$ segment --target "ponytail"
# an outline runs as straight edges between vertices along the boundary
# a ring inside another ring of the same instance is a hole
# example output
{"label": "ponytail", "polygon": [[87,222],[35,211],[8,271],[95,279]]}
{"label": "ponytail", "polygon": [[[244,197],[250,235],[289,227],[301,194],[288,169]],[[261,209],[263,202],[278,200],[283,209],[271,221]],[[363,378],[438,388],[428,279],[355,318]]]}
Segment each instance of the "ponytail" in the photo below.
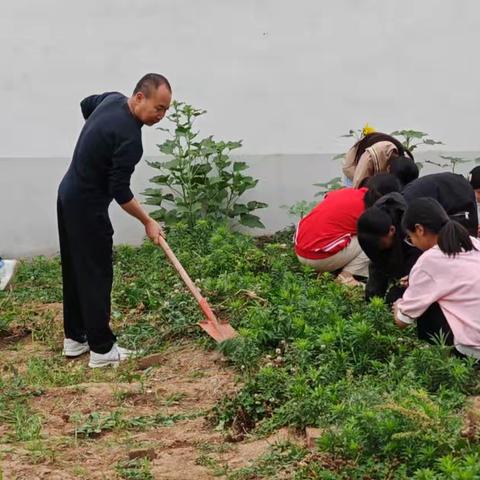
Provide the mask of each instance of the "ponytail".
{"label": "ponytail", "polygon": [[422,225],[426,230],[438,235],[438,245],[441,251],[447,255],[453,257],[463,251],[468,252],[476,249],[471,240],[468,230],[459,223],[449,217],[439,202],[431,198],[424,197],[413,200],[410,204],[403,218],[402,223],[404,229],[413,232],[416,225]]}
{"label": "ponytail", "polygon": [[455,257],[454,256],[462,251],[468,252],[475,249],[469,234],[468,230],[456,221],[449,218],[438,233],[438,245],[441,251],[449,256]]}
{"label": "ponytail", "polygon": [[414,159],[412,153],[404,147],[400,141],[392,136],[384,133],[378,132],[374,132],[367,135],[363,138],[358,141],[355,145],[357,148],[354,161],[355,165],[357,165],[361,156],[365,153],[366,149],[371,147],[376,143],[383,141],[387,141],[394,144],[398,152],[398,156],[404,156],[408,155],[413,161]]}

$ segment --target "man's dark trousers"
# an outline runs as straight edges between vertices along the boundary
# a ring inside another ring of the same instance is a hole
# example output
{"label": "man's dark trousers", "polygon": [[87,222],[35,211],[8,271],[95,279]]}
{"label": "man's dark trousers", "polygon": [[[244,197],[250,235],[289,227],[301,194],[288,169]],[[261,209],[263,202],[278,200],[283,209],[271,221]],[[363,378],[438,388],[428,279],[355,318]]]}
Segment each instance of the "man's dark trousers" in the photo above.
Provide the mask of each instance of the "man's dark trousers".
{"label": "man's dark trousers", "polygon": [[112,255],[113,229],[108,214],[108,205],[91,203],[80,199],[63,198],[60,192],[57,202],[57,210],[63,281],[64,315],[64,325],[65,337],[80,342],[87,340],[92,351],[103,354],[109,352],[116,339],[110,328],[111,294],[113,275]]}

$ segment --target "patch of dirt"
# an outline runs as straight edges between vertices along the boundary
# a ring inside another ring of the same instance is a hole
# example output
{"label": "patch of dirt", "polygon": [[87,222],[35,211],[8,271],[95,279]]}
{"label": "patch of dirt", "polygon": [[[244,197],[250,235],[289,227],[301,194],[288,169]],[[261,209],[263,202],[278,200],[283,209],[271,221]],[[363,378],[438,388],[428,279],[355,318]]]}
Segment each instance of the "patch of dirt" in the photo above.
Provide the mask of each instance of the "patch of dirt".
{"label": "patch of dirt", "polygon": [[237,443],[234,451],[221,455],[222,459],[228,464],[230,468],[237,469],[245,466],[252,462],[274,445],[280,443],[290,442],[292,443],[303,444],[304,440],[294,433],[285,428],[283,428],[274,434],[266,438],[246,440],[240,443]]}
{"label": "patch of dirt", "polygon": [[15,344],[20,341],[24,338],[30,335],[30,330],[24,327],[14,327],[7,332],[0,332],[0,349],[5,348],[11,345]]}
{"label": "patch of dirt", "polygon": [[464,424],[461,433],[462,436],[472,441],[477,441],[480,437],[480,396],[473,396],[468,399],[465,409],[464,418]]}
{"label": "patch of dirt", "polygon": [[[121,479],[115,466],[128,460],[131,452],[143,449],[150,452],[153,478],[173,480],[200,480],[226,477],[215,471],[215,467],[239,468],[247,465],[266,452],[273,443],[292,439],[286,429],[267,439],[228,443],[222,433],[217,431],[205,420],[205,414],[226,394],[234,392],[238,388],[234,372],[226,366],[223,357],[216,352],[208,352],[193,343],[170,346],[154,366],[145,371],[132,372],[132,384],[119,380],[120,373],[91,372],[86,368],[85,382],[66,387],[44,388],[42,394],[29,400],[32,410],[43,417],[41,437],[38,441],[6,443],[0,437],[0,457],[4,480],[63,479]],[[118,410],[123,418],[163,416],[175,416],[175,421],[151,425],[146,428],[109,428],[92,438],[74,438],[75,425],[74,413],[85,415],[92,413],[107,415]],[[42,344],[25,339],[15,343],[15,349],[0,350],[0,365],[15,362],[17,371],[24,371],[26,362],[33,356],[53,356],[52,351]],[[66,369],[80,367],[87,362],[88,356],[70,362],[57,356],[60,368]]]}

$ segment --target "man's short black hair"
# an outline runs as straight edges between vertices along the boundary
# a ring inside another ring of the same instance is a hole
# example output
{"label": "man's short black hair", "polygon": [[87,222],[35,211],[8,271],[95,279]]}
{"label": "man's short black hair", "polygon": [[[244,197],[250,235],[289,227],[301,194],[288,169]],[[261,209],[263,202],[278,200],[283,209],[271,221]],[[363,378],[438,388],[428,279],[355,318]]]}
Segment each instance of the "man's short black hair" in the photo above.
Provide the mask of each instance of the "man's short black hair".
{"label": "man's short black hair", "polygon": [[161,74],[153,73],[148,73],[141,78],[138,82],[135,88],[133,93],[134,95],[139,92],[142,92],[147,98],[152,91],[156,89],[162,85],[166,86],[171,93],[172,91],[170,84],[167,78]]}

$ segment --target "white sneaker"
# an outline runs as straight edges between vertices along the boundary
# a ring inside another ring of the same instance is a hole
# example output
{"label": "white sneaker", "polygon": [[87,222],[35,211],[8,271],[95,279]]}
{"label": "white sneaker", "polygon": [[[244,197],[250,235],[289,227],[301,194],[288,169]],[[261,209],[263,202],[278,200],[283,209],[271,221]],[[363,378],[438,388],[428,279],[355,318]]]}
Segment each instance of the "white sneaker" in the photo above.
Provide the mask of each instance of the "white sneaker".
{"label": "white sneaker", "polygon": [[86,342],[81,343],[71,339],[65,337],[63,348],[63,355],[67,357],[77,357],[89,351],[90,349],[88,343]]}
{"label": "white sneaker", "polygon": [[17,260],[0,260],[0,291],[5,290],[10,283],[14,276],[17,268],[18,263]]}
{"label": "white sneaker", "polygon": [[137,351],[131,350],[118,346],[118,344],[116,344],[117,346],[117,350],[119,351],[120,355],[120,360],[126,360],[136,355],[137,353]]}
{"label": "white sneaker", "polygon": [[114,366],[118,366],[119,363],[129,358],[135,354],[135,352],[124,348],[120,347],[115,343],[110,351],[104,354],[100,354],[92,351],[90,351],[90,356],[89,367],[94,368],[98,368],[107,366],[111,365]]}

